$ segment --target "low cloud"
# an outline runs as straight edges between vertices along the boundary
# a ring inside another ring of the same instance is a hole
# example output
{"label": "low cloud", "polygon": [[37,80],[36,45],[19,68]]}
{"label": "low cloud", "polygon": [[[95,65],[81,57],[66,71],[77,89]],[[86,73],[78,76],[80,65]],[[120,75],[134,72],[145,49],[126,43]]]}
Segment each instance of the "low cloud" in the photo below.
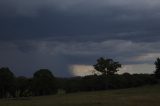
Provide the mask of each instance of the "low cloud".
{"label": "low cloud", "polygon": [[145,53],[141,55],[133,58],[132,60],[135,61],[140,61],[144,62],[151,61],[155,61],[156,59],[156,58],[160,57],[160,53]]}
{"label": "low cloud", "polygon": [[[155,69],[153,65],[154,64],[132,64],[128,65],[123,65],[122,68],[119,69],[118,73],[120,74],[127,73],[134,74],[138,73],[145,74],[149,73],[151,74],[153,73]],[[69,66],[69,70],[71,71],[72,75],[77,76],[84,76],[97,74],[100,75],[101,73],[95,70],[93,66],[91,65],[86,65],[78,64],[80,65],[76,64],[78,65],[73,65]]]}
{"label": "low cloud", "polygon": [[132,73],[130,74],[141,73],[143,74],[146,73],[144,74],[149,73],[153,73],[155,69],[153,64],[132,64],[128,65],[123,65],[123,66],[118,73],[122,74],[123,73]]}
{"label": "low cloud", "polygon": [[71,65],[70,67],[69,65],[70,72],[71,70],[72,75],[77,76],[85,76],[89,75],[100,74],[99,72],[95,71],[96,70],[92,67],[94,66],[88,65]]}
{"label": "low cloud", "polygon": [[[0,49],[1,49],[0,56],[1,60],[0,61],[2,66],[8,66],[14,69],[15,71],[13,72],[20,74],[25,74],[29,75],[34,72],[39,68],[47,67],[52,70],[54,74],[58,76],[73,75],[81,75],[90,74],[91,70],[93,70],[93,69],[92,65],[96,63],[96,59],[100,57],[104,57],[111,58],[116,61],[118,61],[124,66],[121,70],[120,72],[128,72],[132,73],[134,72],[141,73],[139,72],[149,73],[153,71],[154,64],[153,64],[156,58],[160,56],[160,50],[158,46],[160,42],[149,42],[151,43],[143,42],[135,42],[124,40],[105,40],[100,42],[92,41],[81,42],[81,41],[77,42],[71,41],[73,42],[62,41],[46,40],[40,41],[42,40],[33,41],[29,41],[7,42],[1,42]],[[20,71],[16,71],[16,69],[18,70]],[[85,70],[81,72],[81,70]],[[87,65],[82,65],[85,64]]]}

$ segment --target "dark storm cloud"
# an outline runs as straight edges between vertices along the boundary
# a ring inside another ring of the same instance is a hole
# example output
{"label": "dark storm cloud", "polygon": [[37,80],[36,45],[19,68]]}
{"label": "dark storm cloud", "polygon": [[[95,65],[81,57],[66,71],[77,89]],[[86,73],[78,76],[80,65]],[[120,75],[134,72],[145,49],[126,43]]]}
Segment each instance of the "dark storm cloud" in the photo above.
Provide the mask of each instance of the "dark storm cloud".
{"label": "dark storm cloud", "polygon": [[17,42],[9,42],[11,41],[1,43],[0,49],[1,49],[0,55],[1,61],[1,66],[6,66],[7,64],[10,68],[17,70],[14,72],[20,75],[24,75],[24,74],[29,76],[39,68],[48,68],[52,70],[55,75],[60,76],[71,76],[70,69],[69,71],[69,66],[73,65],[74,64],[82,64],[91,65],[95,64],[97,58],[101,57],[101,56],[105,57],[112,58],[115,60],[119,61],[123,64],[135,64],[152,63],[157,56],[160,56],[160,49],[158,45],[160,45],[160,43],[158,42],[154,42],[150,43],[146,42],[142,42],[136,43],[131,41],[123,40],[108,40],[100,42],[95,41],[83,42],[75,42],[74,40],[69,42],[63,41],[46,41],[44,40],[40,41],[34,40],[30,41],[23,41],[25,40]]}
{"label": "dark storm cloud", "polygon": [[160,23],[159,7],[160,1],[140,0],[136,1],[126,0],[122,0],[118,1],[114,0],[104,0],[100,1],[96,0],[91,1],[77,0],[71,0],[67,1],[63,0],[57,1],[59,0],[46,0],[48,1],[40,0],[30,1],[18,0],[13,1],[11,0],[4,1],[0,1],[2,5],[1,14],[8,14],[4,15],[0,18],[1,25],[0,26],[1,40],[16,39],[28,39],[53,38],[58,36],[64,37],[69,36],[74,37],[72,36],[78,37],[82,39],[86,36],[91,36],[87,39],[97,38],[114,39],[128,39],[133,40],[139,38],[145,41],[153,40],[159,36],[159,29]]}
{"label": "dark storm cloud", "polygon": [[23,75],[30,75],[39,68],[49,68],[53,70],[56,75],[63,76],[70,76],[71,74],[68,67],[74,64],[87,64],[85,65],[95,64],[96,59],[103,55],[117,60],[124,64],[141,64],[146,63],[151,64],[154,58],[160,56],[160,49],[159,45],[160,33],[159,29],[160,27],[160,0],[100,0],[38,0],[0,0],[0,54],[1,62],[0,66],[10,66],[18,74]]}

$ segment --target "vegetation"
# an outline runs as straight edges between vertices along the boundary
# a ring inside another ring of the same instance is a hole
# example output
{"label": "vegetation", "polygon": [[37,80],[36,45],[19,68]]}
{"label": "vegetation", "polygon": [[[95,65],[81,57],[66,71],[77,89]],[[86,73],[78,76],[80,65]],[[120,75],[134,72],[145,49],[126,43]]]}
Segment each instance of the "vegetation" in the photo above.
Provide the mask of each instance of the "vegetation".
{"label": "vegetation", "polygon": [[92,75],[83,77],[63,78],[57,78],[52,74],[50,70],[46,69],[41,69],[35,72],[32,78],[27,78],[23,76],[17,77],[11,72],[9,68],[1,68],[0,71],[0,98],[15,98],[33,96],[41,96],[54,94],[61,93],[59,94],[67,93],[87,91],[94,91],[103,90],[118,89],[136,87],[140,86],[157,84],[158,82],[160,66],[160,61],[159,57],[155,63],[156,67],[155,75],[149,74],[133,74],[125,73],[121,75],[117,74],[116,73],[121,66],[120,62],[115,62],[111,59],[107,59],[101,58],[97,60],[97,64],[93,66],[98,71],[102,73],[102,75]]}
{"label": "vegetation", "polygon": [[10,68],[0,68],[0,98],[8,97],[7,96],[7,94],[9,94],[13,96],[15,96],[14,93],[13,89],[14,91],[14,81],[15,77],[13,73],[8,69]]}
{"label": "vegetation", "polygon": [[121,68],[121,64],[119,62],[115,62],[111,59],[106,59],[102,57],[97,60],[97,64],[95,65],[93,65],[96,70],[100,72],[104,75],[114,75],[118,70],[118,68]]}
{"label": "vegetation", "polygon": [[29,79],[23,76],[19,76],[21,77],[17,77],[15,80],[16,94],[16,98],[17,96],[21,97],[25,97],[31,95],[31,83],[32,83],[31,79]]}
{"label": "vegetation", "polygon": [[158,59],[155,61],[156,70],[155,71],[155,75],[159,80],[160,78],[160,58],[156,58]]}
{"label": "vegetation", "polygon": [[60,95],[47,96],[35,97],[26,98],[13,100],[9,99],[4,99],[0,100],[0,106],[159,106],[160,102],[160,86],[158,85],[154,86],[149,86],[134,88],[125,89],[117,90],[104,91],[84,92],[70,94]]}
{"label": "vegetation", "polygon": [[38,70],[38,71],[34,73],[34,75],[32,83],[32,89],[33,95],[38,96],[53,94],[53,93],[55,89],[55,79],[51,72],[47,69],[42,69]]}
{"label": "vegetation", "polygon": [[107,90],[112,89],[120,89],[125,88],[136,87],[146,85],[152,85],[157,83],[157,79],[152,75],[146,74],[135,74],[131,75],[131,74],[126,73],[121,75],[116,74],[111,76],[107,76],[107,77],[102,75],[100,76],[95,75],[82,77],[78,77],[65,79],[59,79],[59,85],[57,85],[59,89],[63,89],[64,90],[68,93],[72,92],[87,91]]}

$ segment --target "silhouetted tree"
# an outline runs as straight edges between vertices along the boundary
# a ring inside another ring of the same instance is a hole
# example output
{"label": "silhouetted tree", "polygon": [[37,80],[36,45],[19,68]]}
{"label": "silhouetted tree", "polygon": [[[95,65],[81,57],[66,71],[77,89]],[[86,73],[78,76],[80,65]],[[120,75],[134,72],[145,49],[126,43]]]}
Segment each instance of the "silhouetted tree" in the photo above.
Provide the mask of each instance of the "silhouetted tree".
{"label": "silhouetted tree", "polygon": [[155,73],[156,78],[160,79],[160,58],[156,58],[158,59],[155,61],[155,67],[156,69],[154,73]]}
{"label": "silhouetted tree", "polygon": [[52,71],[50,71],[47,69],[40,69],[40,70],[34,73],[33,82],[33,87],[32,85],[33,89],[33,92],[36,96],[41,95],[47,95],[52,94],[55,90],[55,79],[51,72]]}
{"label": "silhouetted tree", "polygon": [[8,97],[7,96],[7,94],[14,96],[15,96],[14,93],[15,93],[14,88],[14,79],[15,79],[14,75],[10,70],[9,68],[3,68],[5,67],[1,68],[0,69],[0,98]]}
{"label": "silhouetted tree", "polygon": [[96,70],[100,72],[104,75],[113,75],[118,71],[120,71],[117,69],[121,67],[121,64],[119,62],[115,62],[111,59],[106,59],[101,57],[101,59],[100,57],[97,61],[97,64],[93,65]]}
{"label": "silhouetted tree", "polygon": [[27,78],[23,76],[19,76],[21,77],[17,77],[15,82],[16,88],[16,92],[18,93],[17,96],[22,97],[29,96],[30,93],[31,95],[31,84],[30,79]]}

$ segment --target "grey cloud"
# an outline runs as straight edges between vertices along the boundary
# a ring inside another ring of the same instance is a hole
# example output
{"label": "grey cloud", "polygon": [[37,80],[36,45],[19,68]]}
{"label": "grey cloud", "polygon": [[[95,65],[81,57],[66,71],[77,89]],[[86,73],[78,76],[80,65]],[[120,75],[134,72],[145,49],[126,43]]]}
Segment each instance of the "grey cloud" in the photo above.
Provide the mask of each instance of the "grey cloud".
{"label": "grey cloud", "polygon": [[[117,57],[121,56],[124,57],[128,55],[133,56],[139,56],[140,54],[149,53],[156,53],[160,52],[159,46],[158,46],[160,43],[158,42],[135,42],[127,40],[112,40],[96,41],[77,42],[73,41],[72,42],[62,41],[49,41],[45,40],[47,41],[33,41],[14,43],[14,44],[19,51],[26,53],[27,51],[30,52],[37,52],[50,55],[52,56],[56,55],[60,55],[77,56],[96,56],[96,55],[100,56],[104,56],[108,55],[112,57],[117,55]],[[25,49],[26,51],[22,50]]]}
{"label": "grey cloud", "polygon": [[[109,39],[116,39],[140,41],[153,41],[158,39],[160,34],[159,29],[160,24],[159,21],[159,1],[156,0],[151,2],[150,0],[138,0],[134,1],[130,0],[122,0],[118,1],[112,0],[101,0],[103,1],[95,0],[91,1],[81,0],[45,0],[47,1],[41,0],[28,1],[20,0],[16,0],[14,1],[8,0],[4,1],[0,1],[2,5],[1,10],[4,13],[0,19],[1,24],[0,27],[0,40],[8,40],[37,39],[56,38],[60,36],[61,39],[65,38],[69,40],[70,39],[86,40],[86,35],[89,36],[87,40],[104,39],[108,40]],[[8,16],[3,15],[10,10],[12,14]],[[33,14],[30,17],[29,13]],[[24,14],[17,14],[22,13]]]}
{"label": "grey cloud", "polygon": [[133,59],[139,57],[141,60],[141,56],[151,54],[158,54],[160,51],[159,45],[160,33],[159,29],[160,25],[160,16],[159,12],[160,8],[160,1],[158,0],[114,0],[52,0],[27,0],[29,1],[21,0],[0,0],[0,15],[1,13],[0,22],[0,54],[2,66],[10,65],[14,70],[26,70],[16,72],[16,73],[29,75],[38,68],[48,67],[54,70],[57,75],[70,75],[69,70],[67,69],[69,65],[76,64],[94,64],[97,58],[101,56],[107,56],[118,60],[123,64],[131,64],[150,63],[153,61],[148,59],[147,61]]}
{"label": "grey cloud", "polygon": [[66,0],[68,1],[64,0],[30,0],[24,1],[26,0],[4,0],[6,1],[1,1],[1,4],[6,6],[7,4],[7,7],[12,7],[12,9],[15,9],[15,12],[23,13],[27,12],[31,12],[36,11],[40,8],[48,7],[52,7],[54,9],[56,8],[60,10],[65,11],[70,10],[68,11],[79,10],[77,9],[86,11],[86,9],[90,11],[92,10],[90,9],[97,10],[101,8],[109,7],[118,8],[118,7],[122,8],[133,9],[139,11],[148,9],[151,10],[151,9],[153,10],[159,8],[159,6],[160,2],[157,0],[133,0],[135,1],[131,0],[100,0],[102,1],[96,0]]}
{"label": "grey cloud", "polygon": [[11,67],[17,75],[22,75],[24,74],[29,76],[38,69],[41,68],[48,68],[52,70],[55,75],[60,76],[71,76],[70,69],[69,71],[69,66],[73,65],[74,64],[83,64],[90,65],[95,64],[97,58],[101,57],[101,56],[115,59],[116,60],[123,64],[136,64],[153,63],[153,59],[147,60],[144,59],[143,61],[144,55],[146,59],[148,59],[149,54],[155,54],[156,57],[158,53],[160,54],[159,42],[135,42],[127,40],[114,40],[92,41],[81,42],[83,41],[76,42],[74,41],[71,42],[63,41],[33,40],[32,41],[10,42],[6,43],[6,42],[1,43],[0,47],[2,51],[0,54],[1,62],[0,60],[2,66],[7,66]]}

